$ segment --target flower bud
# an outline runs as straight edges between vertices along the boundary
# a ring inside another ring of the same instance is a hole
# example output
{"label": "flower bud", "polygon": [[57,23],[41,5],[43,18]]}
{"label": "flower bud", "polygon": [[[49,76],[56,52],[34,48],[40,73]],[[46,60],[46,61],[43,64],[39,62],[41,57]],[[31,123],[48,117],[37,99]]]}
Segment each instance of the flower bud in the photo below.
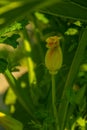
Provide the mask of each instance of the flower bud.
{"label": "flower bud", "polygon": [[61,68],[63,59],[62,52],[61,48],[59,44],[59,40],[60,38],[56,36],[54,36],[47,38],[46,42],[47,42],[46,48],[47,47],[48,48],[45,58],[45,64],[47,68],[51,74],[56,74],[60,68]]}

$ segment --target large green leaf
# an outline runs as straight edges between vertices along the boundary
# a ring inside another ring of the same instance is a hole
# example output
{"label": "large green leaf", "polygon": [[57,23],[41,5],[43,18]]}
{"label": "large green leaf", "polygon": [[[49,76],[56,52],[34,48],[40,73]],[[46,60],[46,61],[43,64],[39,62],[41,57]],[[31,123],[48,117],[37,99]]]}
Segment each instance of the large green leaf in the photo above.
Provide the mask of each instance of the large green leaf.
{"label": "large green leaf", "polygon": [[26,1],[20,0],[12,0],[14,1],[8,0],[2,0],[4,1],[0,1],[0,28],[2,28],[9,24],[10,23],[14,22],[15,20],[31,16],[29,14],[32,12],[41,10],[42,12],[57,16],[61,16],[62,17],[74,19],[81,20],[87,22],[87,1],[85,0],[81,1],[81,0],[80,1],[76,0],[49,0],[51,1],[47,0],[42,1],[40,0],[24,0]]}
{"label": "large green leaf", "polygon": [[85,0],[83,0],[83,2],[80,0],[81,1],[75,0],[70,1],[72,0],[65,0],[67,1],[63,0],[57,4],[55,4],[45,8],[46,9],[41,10],[42,12],[47,13],[51,15],[58,16],[62,17],[67,18],[78,20],[80,20],[86,22],[87,22],[87,1]]}
{"label": "large green leaf", "polygon": [[50,0],[50,3],[49,0],[43,0],[45,1],[37,0],[31,0],[33,1],[29,0],[23,0],[25,1],[21,0],[15,0],[11,1],[7,0],[3,0],[3,2],[0,2],[0,7],[1,5],[0,10],[0,28],[2,28],[9,24],[10,23],[11,23],[18,19],[23,18],[27,16],[29,17],[29,13],[33,11],[37,10],[41,8],[43,8],[47,6],[54,4],[52,3],[57,3],[61,0],[53,0],[55,1]]}
{"label": "large green leaf", "polygon": [[87,8],[87,0],[69,0],[72,2],[81,6],[83,6]]}

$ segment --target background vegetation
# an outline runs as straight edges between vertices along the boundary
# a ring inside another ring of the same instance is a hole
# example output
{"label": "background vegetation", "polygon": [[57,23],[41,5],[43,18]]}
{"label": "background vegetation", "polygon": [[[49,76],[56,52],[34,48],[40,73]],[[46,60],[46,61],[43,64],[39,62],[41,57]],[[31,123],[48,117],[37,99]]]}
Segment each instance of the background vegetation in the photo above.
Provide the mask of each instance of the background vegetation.
{"label": "background vegetation", "polygon": [[[57,116],[59,121],[58,120],[59,129],[56,130],[86,130],[87,128],[87,26],[87,4],[86,0],[43,0],[45,1],[37,0],[12,0],[4,0],[0,2],[0,41],[1,45],[5,44],[6,48],[0,49],[0,72],[3,73],[9,84],[9,88],[7,90],[4,95],[3,101],[7,107],[5,110],[0,107],[0,125],[7,130],[52,130],[56,129],[55,123],[55,119],[53,115],[52,100],[51,91],[51,76],[45,65],[44,61],[46,52],[46,39],[51,36],[57,36],[62,37],[60,43],[63,55],[63,62],[62,66],[57,75],[55,75],[56,93],[56,106],[58,114]],[[13,76],[13,72],[20,72],[21,69],[24,69],[24,73],[18,78]]]}

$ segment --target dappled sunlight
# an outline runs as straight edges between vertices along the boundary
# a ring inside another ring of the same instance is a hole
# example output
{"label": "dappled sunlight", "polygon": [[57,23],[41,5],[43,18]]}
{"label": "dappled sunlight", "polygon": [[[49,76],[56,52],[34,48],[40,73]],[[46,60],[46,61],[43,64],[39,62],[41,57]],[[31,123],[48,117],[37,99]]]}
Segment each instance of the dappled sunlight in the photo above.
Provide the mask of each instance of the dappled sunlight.
{"label": "dappled sunlight", "polygon": [[78,125],[80,125],[82,127],[86,127],[86,120],[81,117],[80,116],[77,120]]}
{"label": "dappled sunlight", "polygon": [[82,71],[87,72],[87,62],[86,64],[82,64],[80,68],[81,70]]}
{"label": "dappled sunlight", "polygon": [[73,123],[71,130],[75,130],[76,127],[80,128],[82,130],[86,130],[86,127],[87,121],[81,117],[77,117],[79,118]]}
{"label": "dappled sunlight", "polygon": [[[28,69],[28,73],[29,83],[30,85],[34,83],[36,83],[36,78],[34,68],[34,64],[32,59],[29,55],[27,58],[26,56],[26,61]],[[25,36],[23,43],[24,41],[24,45],[25,53],[31,53],[32,50],[31,49],[30,43],[29,42]]]}
{"label": "dappled sunlight", "polygon": [[5,98],[4,104],[5,103],[9,108],[9,110],[11,114],[15,112],[16,109],[15,106],[17,99],[17,97],[11,88],[10,87],[6,93]]}
{"label": "dappled sunlight", "polygon": [[22,81],[21,82],[21,86],[22,88],[26,88],[27,87],[26,84],[27,86],[26,82]]}
{"label": "dappled sunlight", "polygon": [[35,14],[36,18],[43,22],[43,23],[48,24],[49,22],[49,21],[45,16],[44,14],[37,12],[35,12]]}

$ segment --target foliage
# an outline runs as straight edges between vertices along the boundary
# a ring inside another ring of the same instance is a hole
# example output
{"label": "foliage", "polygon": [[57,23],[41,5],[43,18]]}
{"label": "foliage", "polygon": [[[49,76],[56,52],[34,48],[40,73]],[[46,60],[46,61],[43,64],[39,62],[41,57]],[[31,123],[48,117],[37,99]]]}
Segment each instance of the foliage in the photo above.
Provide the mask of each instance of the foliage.
{"label": "foliage", "polygon": [[[19,121],[17,122],[24,125],[17,129],[30,130],[28,129],[37,130],[77,130],[75,129],[82,130],[86,130],[87,124],[87,78],[87,26],[86,28],[87,20],[87,4],[86,0],[80,1],[82,0],[49,0],[51,1],[45,0],[44,1],[38,0],[31,0],[33,1],[27,0],[23,1],[23,0],[4,0],[0,2],[0,43],[11,46],[14,48],[12,52],[9,52],[5,51],[6,54],[0,53],[0,73],[3,73],[8,82],[10,87],[4,95],[4,100],[5,104],[9,107],[9,112],[7,112],[10,116],[5,114],[9,122],[12,120],[14,125],[17,120]],[[46,47],[46,39],[51,36],[56,36],[61,37],[60,42],[60,46],[62,51],[63,57],[63,63],[61,68],[59,69],[57,74],[52,78],[52,84],[51,82],[51,76],[45,65],[45,55],[47,50]],[[27,69],[24,74],[17,79],[13,76],[12,71],[16,71],[18,67],[28,68]],[[2,117],[0,117],[0,126],[7,127]],[[9,130],[15,129],[9,126],[8,127]],[[51,90],[51,83],[53,88]]]}

